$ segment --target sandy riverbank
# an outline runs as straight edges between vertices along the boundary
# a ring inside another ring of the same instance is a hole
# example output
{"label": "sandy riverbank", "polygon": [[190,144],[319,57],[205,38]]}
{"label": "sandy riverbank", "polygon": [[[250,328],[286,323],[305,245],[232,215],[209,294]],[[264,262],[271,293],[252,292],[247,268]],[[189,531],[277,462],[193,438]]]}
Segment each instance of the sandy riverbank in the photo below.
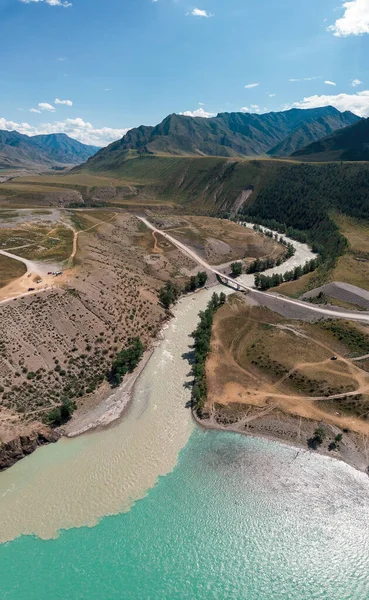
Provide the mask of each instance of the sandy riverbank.
{"label": "sandy riverbank", "polygon": [[72,419],[62,428],[62,434],[71,438],[101,427],[106,427],[120,419],[132,399],[133,394],[136,382],[146,367],[156,347],[160,342],[159,338],[149,349],[145,351],[143,357],[134,372],[126,376],[124,381],[121,386],[112,393],[111,388],[107,385],[102,391],[102,397],[97,405],[92,407],[87,403],[77,410]]}

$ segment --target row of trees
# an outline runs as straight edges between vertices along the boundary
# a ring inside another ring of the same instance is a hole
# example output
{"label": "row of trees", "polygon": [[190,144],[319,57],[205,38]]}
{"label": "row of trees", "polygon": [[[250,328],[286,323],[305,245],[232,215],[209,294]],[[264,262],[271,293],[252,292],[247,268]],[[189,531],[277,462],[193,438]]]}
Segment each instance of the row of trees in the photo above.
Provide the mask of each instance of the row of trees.
{"label": "row of trees", "polygon": [[197,289],[204,287],[207,281],[208,277],[206,272],[198,272],[197,275],[191,277],[189,281],[183,289],[182,289],[170,280],[168,280],[165,284],[159,291],[159,299],[164,308],[168,309],[176,303],[182,293],[186,293],[193,292]]}
{"label": "row of trees", "polygon": [[194,406],[201,417],[203,407],[207,392],[205,367],[206,359],[210,350],[210,345],[213,321],[214,315],[219,308],[226,302],[226,296],[223,292],[219,294],[213,293],[212,297],[207,306],[206,310],[199,313],[200,321],[195,331],[191,334],[194,340],[193,348],[194,350],[194,361],[192,367],[192,373],[194,377],[193,394],[193,400]]}
{"label": "row of trees", "polygon": [[190,277],[190,281],[185,285],[184,289],[184,293],[193,292],[197,289],[205,286],[206,282],[207,282],[208,276],[206,272],[198,272],[197,275],[193,276]]}
{"label": "row of trees", "polygon": [[282,274],[275,273],[271,276],[267,276],[260,273],[255,274],[255,287],[261,291],[265,291],[270,288],[278,286],[282,283],[299,279],[302,276],[313,271],[317,268],[320,263],[320,259],[316,258],[306,262],[304,266],[298,266],[293,269]]}
{"label": "row of trees", "polygon": [[142,357],[144,350],[141,340],[137,337],[134,337],[131,341],[128,347],[122,350],[117,356],[113,363],[110,371],[108,374],[108,379],[113,388],[120,385],[124,376],[128,373],[133,372]]}

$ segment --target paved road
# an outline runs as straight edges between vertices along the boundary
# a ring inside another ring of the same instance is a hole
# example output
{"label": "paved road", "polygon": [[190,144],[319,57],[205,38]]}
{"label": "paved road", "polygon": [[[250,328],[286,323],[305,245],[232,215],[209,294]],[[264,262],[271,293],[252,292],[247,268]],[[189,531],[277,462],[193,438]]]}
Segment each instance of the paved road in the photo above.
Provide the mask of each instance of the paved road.
{"label": "paved road", "polygon": [[369,324],[369,313],[362,312],[342,311],[331,310],[307,303],[302,301],[276,295],[272,295],[255,289],[252,285],[247,285],[239,280],[236,280],[222,273],[208,263],[187,246],[169,234],[155,227],[145,217],[137,216],[148,228],[164,237],[188,256],[208,271],[212,272],[231,284],[233,287],[237,286],[239,290],[247,291],[251,291],[255,294],[271,297],[277,302],[281,302],[302,307],[306,310],[316,313],[317,317],[321,316],[329,316],[335,319],[339,318],[365,322]]}

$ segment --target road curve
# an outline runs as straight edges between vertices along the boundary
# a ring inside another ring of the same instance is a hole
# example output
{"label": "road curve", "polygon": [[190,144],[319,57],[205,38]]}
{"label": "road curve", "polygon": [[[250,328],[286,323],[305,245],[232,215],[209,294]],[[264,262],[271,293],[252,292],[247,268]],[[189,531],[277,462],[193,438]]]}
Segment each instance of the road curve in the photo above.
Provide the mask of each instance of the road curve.
{"label": "road curve", "polygon": [[[169,234],[153,226],[146,218],[137,215],[137,218],[143,222],[149,229],[161,235],[200,265],[207,270],[212,272],[233,285],[244,291],[251,291],[255,294],[259,294],[263,296],[272,296],[266,292],[263,292],[230,277],[222,273],[208,263],[187,246]],[[369,323],[369,313],[362,312],[358,313],[347,311],[341,311],[331,310],[327,308],[322,308],[316,305],[278,295],[273,294],[273,298],[284,303],[301,306],[306,310],[316,313],[317,315],[328,316],[335,319],[340,318]]]}
{"label": "road curve", "polygon": [[60,267],[56,265],[47,263],[43,263],[35,261],[30,260],[3,250],[0,250],[0,254],[22,263],[26,266],[28,272],[36,274],[40,276],[46,275],[50,271],[59,270]]}

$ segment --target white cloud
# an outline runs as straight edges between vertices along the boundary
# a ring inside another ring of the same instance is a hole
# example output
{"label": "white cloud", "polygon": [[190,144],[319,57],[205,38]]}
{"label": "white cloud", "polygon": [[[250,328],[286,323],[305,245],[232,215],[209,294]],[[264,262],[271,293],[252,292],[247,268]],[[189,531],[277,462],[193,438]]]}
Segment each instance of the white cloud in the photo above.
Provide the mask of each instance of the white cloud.
{"label": "white cloud", "polygon": [[70,100],[61,100],[57,98],[56,98],[54,102],[56,104],[63,105],[67,105],[65,106],[71,107],[73,106],[73,102]]}
{"label": "white cloud", "polygon": [[336,83],[332,81],[328,80],[324,81],[324,84],[332,86],[336,86]]}
{"label": "white cloud", "polygon": [[44,2],[49,5],[52,6],[60,6],[66,8],[71,7],[73,3],[71,3],[66,0],[19,0],[23,3],[29,4],[33,2],[37,3],[38,2]]}
{"label": "white cloud", "polygon": [[270,93],[267,95],[271,98],[275,97],[277,95],[274,93]]}
{"label": "white cloud", "polygon": [[208,112],[203,109],[204,108],[199,108],[194,111],[190,111],[180,112],[179,114],[184,116],[195,117],[210,118],[216,116],[216,114],[214,113]]}
{"label": "white cloud", "polygon": [[250,107],[250,108],[245,106],[240,109],[240,112],[248,113],[253,112],[260,112],[260,106],[255,104],[251,104]]}
{"label": "white cloud", "polygon": [[28,110],[30,111],[28,112],[35,113],[41,113],[41,110],[33,108],[32,108]]}
{"label": "white cloud", "polygon": [[259,86],[261,84],[259,83],[251,83],[244,86],[247,89],[251,89]]}
{"label": "white cloud", "polygon": [[363,82],[358,79],[353,79],[351,83],[352,87],[356,87],[362,84]]}
{"label": "white cloud", "polygon": [[202,106],[206,105],[202,102],[197,103],[201,106]]}
{"label": "white cloud", "polygon": [[38,106],[41,111],[46,111],[53,112],[56,110],[55,107],[48,103],[42,102],[43,103],[39,103]]}
{"label": "white cloud", "polygon": [[308,81],[312,81],[317,79],[317,77],[305,77],[303,78],[291,78],[290,77],[289,82],[295,82]]}
{"label": "white cloud", "polygon": [[362,117],[369,117],[369,90],[367,90],[351,94],[342,93],[335,95],[316,95],[304,98],[302,101],[293,103],[286,108],[314,108],[331,105],[341,111],[349,110]]}
{"label": "white cloud", "polygon": [[186,13],[192,16],[195,16],[209,18],[214,16],[214,14],[212,14],[204,10],[196,8],[194,8],[191,13]]}
{"label": "white cloud", "polygon": [[71,137],[78,140],[83,143],[99,146],[104,146],[114,141],[119,139],[125,135],[129,129],[128,128],[118,129],[106,127],[96,128],[89,122],[85,122],[82,118],[68,119],[64,121],[49,123],[45,123],[35,126],[25,123],[18,123],[4,119],[6,118],[0,118],[0,129],[4,129],[10,131],[14,130],[27,135],[31,135],[57,133],[65,133]]}
{"label": "white cloud", "polygon": [[350,35],[360,35],[369,33],[369,0],[351,0],[343,3],[344,13],[342,17],[336,20],[334,24],[328,27],[328,31],[332,31],[336,37],[346,37]]}
{"label": "white cloud", "polygon": [[20,124],[13,121],[10,121],[0,117],[0,130],[15,131],[17,131],[21,133],[28,134],[32,130],[32,126],[27,123],[22,123]]}

